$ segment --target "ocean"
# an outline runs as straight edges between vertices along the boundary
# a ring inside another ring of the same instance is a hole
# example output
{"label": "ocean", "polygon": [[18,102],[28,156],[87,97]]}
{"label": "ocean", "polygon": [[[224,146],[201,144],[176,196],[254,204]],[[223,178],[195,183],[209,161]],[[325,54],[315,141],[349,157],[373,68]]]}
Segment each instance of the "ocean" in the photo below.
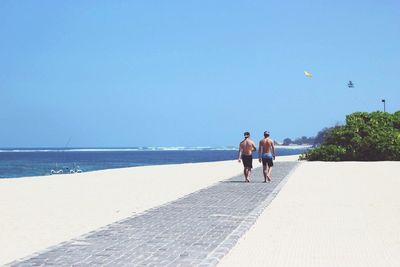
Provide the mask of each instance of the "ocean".
{"label": "ocean", "polygon": [[[107,169],[129,167],[156,165],[188,163],[221,161],[226,160],[232,160],[237,158],[237,147],[221,147],[217,148],[207,147],[136,147],[134,148],[72,148],[64,149],[56,148],[18,149],[12,148],[0,149],[0,178],[16,178],[21,177],[51,175],[51,173],[63,173],[84,172]],[[307,150],[308,146],[300,146],[298,147],[277,147],[276,152],[277,156],[301,154]]]}

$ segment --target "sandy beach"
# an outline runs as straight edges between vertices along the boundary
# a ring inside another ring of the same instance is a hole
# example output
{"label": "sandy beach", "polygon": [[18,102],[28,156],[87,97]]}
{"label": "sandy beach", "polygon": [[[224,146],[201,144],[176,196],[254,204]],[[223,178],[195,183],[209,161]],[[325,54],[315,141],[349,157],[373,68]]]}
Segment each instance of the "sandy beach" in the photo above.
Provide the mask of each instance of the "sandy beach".
{"label": "sandy beach", "polygon": [[[242,173],[242,165],[235,160],[217,162],[173,165],[152,166],[106,170],[70,175],[46,176],[9,179],[0,179],[0,226],[2,230],[0,234],[0,264],[4,264],[67,240],[71,239],[111,223],[177,199],[198,190],[212,185],[220,181]],[[276,160],[296,160],[298,156],[282,156]],[[254,167],[261,166],[255,160]]]}
{"label": "sandy beach", "polygon": [[316,162],[305,162],[289,177],[288,181],[278,195],[264,211],[255,224],[239,241],[235,247],[222,260],[219,266],[266,266],[283,267],[302,266],[307,267],[318,266],[322,267],[335,266],[371,266],[378,267],[399,266],[400,258],[400,162],[342,162],[338,163]]}
{"label": "sandy beach", "polygon": [[[400,197],[399,162],[303,162],[290,176],[280,192],[245,235],[241,237],[236,245],[222,260],[219,266],[397,266],[400,261]],[[2,230],[0,237],[0,265],[29,255],[57,244],[77,237],[114,222],[164,204],[228,178],[242,173],[242,165],[235,161],[221,161],[223,162],[153,166],[108,170],[72,175],[50,176],[9,179],[0,179],[0,226]],[[278,157],[278,161],[295,161],[298,156]],[[255,167],[261,166],[255,162]]]}

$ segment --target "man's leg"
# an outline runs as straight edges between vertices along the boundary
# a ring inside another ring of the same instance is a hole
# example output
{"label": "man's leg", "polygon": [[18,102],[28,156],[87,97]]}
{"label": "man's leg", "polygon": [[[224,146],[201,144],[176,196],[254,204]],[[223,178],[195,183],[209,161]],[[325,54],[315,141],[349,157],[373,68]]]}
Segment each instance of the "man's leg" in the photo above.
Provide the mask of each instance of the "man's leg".
{"label": "man's leg", "polygon": [[268,171],[267,166],[266,164],[263,164],[263,170],[264,182],[268,181],[267,180],[267,169]]}
{"label": "man's leg", "polygon": [[249,172],[250,174],[249,169],[247,166],[245,169],[245,174],[246,172],[245,177],[245,182],[250,182],[249,179]]}
{"label": "man's leg", "polygon": [[248,170],[248,174],[247,179],[250,183],[251,172],[252,168],[249,167]]}
{"label": "man's leg", "polygon": [[267,175],[268,181],[271,181],[271,176],[272,178],[271,174],[272,176],[272,166],[269,166],[268,169]]}

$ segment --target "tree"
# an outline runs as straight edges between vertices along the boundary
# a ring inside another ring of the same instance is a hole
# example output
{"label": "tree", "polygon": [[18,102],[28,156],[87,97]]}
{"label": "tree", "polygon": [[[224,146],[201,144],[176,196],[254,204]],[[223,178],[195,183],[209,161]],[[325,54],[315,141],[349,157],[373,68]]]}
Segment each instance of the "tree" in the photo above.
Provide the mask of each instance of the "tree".
{"label": "tree", "polygon": [[335,128],[333,127],[328,127],[330,128],[325,128],[318,132],[318,133],[314,140],[313,145],[313,146],[317,146],[323,143],[325,140],[329,132],[333,129]]}
{"label": "tree", "polygon": [[289,138],[285,138],[283,141],[283,145],[290,145],[292,142],[293,141]]}
{"label": "tree", "polygon": [[374,112],[370,113],[364,112],[357,112],[346,116],[346,125],[338,126],[326,131],[323,142],[320,146],[309,151],[301,157],[308,160],[334,161],[355,160],[367,161],[372,160],[400,160],[400,111],[393,114],[385,112]]}

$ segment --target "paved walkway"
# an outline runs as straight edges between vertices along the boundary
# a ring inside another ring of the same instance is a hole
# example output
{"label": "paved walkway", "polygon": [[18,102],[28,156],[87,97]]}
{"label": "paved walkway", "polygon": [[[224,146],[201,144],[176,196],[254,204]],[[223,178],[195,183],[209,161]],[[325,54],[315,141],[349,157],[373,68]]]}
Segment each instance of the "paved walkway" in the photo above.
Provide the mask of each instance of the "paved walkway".
{"label": "paved walkway", "polygon": [[276,162],[273,174],[274,180],[270,183],[262,183],[263,179],[260,167],[253,171],[252,183],[243,183],[243,176],[237,176],[186,196],[173,202],[149,210],[140,215],[134,216],[89,233],[83,237],[62,243],[45,251],[40,252],[33,256],[12,263],[7,266],[140,266],[215,266],[222,257],[226,255],[239,239],[254,223],[263,210],[277,194],[285,179],[298,163],[294,162]]}

